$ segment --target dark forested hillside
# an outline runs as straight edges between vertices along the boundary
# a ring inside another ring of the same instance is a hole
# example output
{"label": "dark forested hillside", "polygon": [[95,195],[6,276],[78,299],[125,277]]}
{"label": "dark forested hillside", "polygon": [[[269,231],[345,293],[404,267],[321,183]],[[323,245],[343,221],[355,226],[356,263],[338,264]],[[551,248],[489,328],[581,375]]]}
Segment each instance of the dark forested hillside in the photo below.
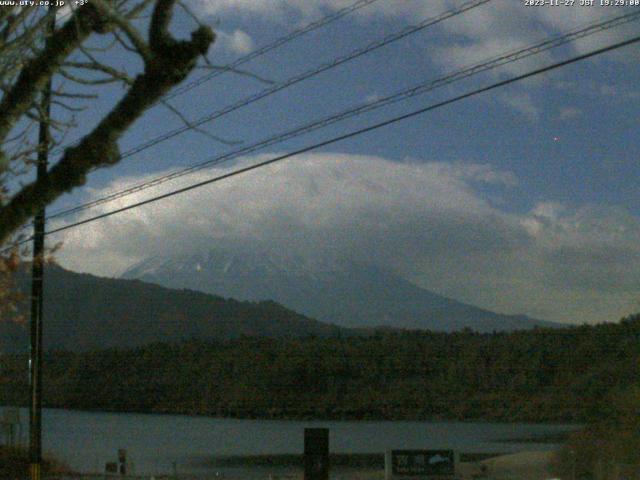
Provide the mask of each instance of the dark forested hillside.
{"label": "dark forested hillside", "polygon": [[[618,389],[639,383],[637,372],[640,365],[640,315],[615,324],[576,327],[562,330],[542,329],[512,333],[480,334],[469,331],[449,334],[413,331],[401,332],[379,332],[371,336],[285,339],[244,337],[223,342],[208,343],[192,341],[178,345],[156,344],[132,350],[110,350],[91,353],[57,353],[46,356],[44,404],[52,407],[149,412],[167,412],[223,416],[276,418],[425,419],[438,418],[525,421],[583,421],[599,417],[604,410],[601,402]],[[22,356],[3,356],[0,393],[3,403],[26,403],[26,358]]]}
{"label": "dark forested hillside", "polygon": [[[56,266],[48,266],[46,270],[44,340],[46,349],[62,349],[76,351],[110,348],[129,348],[156,342],[178,342],[196,338],[202,340],[224,340],[246,335],[274,336],[337,335],[341,328],[304,317],[274,302],[243,302],[188,290],[173,290],[135,280],[110,279],[72,272]],[[28,325],[0,321],[0,352],[27,352],[29,347]],[[22,291],[29,291],[29,274],[23,274],[16,280]]]}

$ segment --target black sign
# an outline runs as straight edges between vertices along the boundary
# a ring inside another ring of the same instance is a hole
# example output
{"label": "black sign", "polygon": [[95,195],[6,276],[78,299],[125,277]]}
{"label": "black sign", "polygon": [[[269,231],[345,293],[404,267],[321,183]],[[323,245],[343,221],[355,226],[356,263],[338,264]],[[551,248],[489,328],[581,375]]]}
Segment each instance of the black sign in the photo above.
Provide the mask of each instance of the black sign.
{"label": "black sign", "polygon": [[127,454],[126,449],[118,449],[118,461],[121,463],[125,463]]}
{"label": "black sign", "polygon": [[454,476],[455,472],[455,459],[453,450],[391,450],[392,471],[393,475],[404,476]]}
{"label": "black sign", "polygon": [[127,458],[126,460],[127,454],[126,449],[118,449],[119,474],[123,475],[127,475]]}
{"label": "black sign", "polygon": [[325,428],[306,428],[304,431],[304,465],[305,467],[304,480],[328,480],[329,476],[329,430]]}

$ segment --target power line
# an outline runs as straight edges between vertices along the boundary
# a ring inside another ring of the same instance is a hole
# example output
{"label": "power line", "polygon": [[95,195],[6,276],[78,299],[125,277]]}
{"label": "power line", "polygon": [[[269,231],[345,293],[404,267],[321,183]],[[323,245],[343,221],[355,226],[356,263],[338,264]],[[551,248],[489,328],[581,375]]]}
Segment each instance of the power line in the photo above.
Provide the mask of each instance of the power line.
{"label": "power line", "polygon": [[[217,70],[201,77],[191,82],[176,89],[162,98],[165,100],[169,100],[178,96],[188,91],[225,73],[232,71],[239,66],[244,64],[277,48],[305,34],[321,28],[347,15],[378,1],[380,0],[358,0],[352,4],[307,25],[291,32],[284,36],[277,39],[246,55],[242,56],[230,63],[222,66]],[[59,153],[65,149],[76,143],[71,143],[57,148],[53,153]]]}
{"label": "power line", "polygon": [[[380,0],[358,0],[353,3],[331,14],[327,15],[316,21],[310,23],[305,26],[293,31],[286,35],[275,40],[248,54],[241,57],[217,70],[178,88],[164,97],[165,100],[169,100],[186,92],[227,72],[231,71],[235,68],[284,45],[305,34],[321,28],[344,17],[349,14],[361,9]],[[73,8],[71,10],[58,17],[58,20],[65,20],[73,15]],[[71,143],[51,151],[51,154],[59,153],[65,149],[76,143]],[[30,224],[23,227],[28,228]]]}
{"label": "power line", "polygon": [[511,51],[453,72],[441,77],[398,92],[373,102],[365,103],[355,107],[312,122],[280,134],[273,136],[237,150],[220,155],[205,161],[155,178],[107,195],[103,197],[81,205],[57,212],[49,216],[49,219],[61,217],[103,204],[189,174],[209,166],[223,162],[316,130],[346,119],[416,96],[469,77],[525,58],[608,29],[614,28],[640,18],[640,10],[632,13],[597,22],[552,39],[543,41],[521,49]]}
{"label": "power line", "polygon": [[[183,187],[167,193],[114,210],[45,232],[46,236],[73,228],[167,198],[239,175],[280,161],[378,129],[428,112],[489,91],[590,58],[614,50],[640,42],[640,35],[631,39],[623,41],[541,68],[486,86],[399,116],[311,145],[286,154],[203,181]],[[3,250],[6,251],[25,242],[21,242]]]}
{"label": "power line", "polygon": [[437,16],[425,20],[415,25],[409,26],[380,40],[375,41],[364,47],[326,63],[290,78],[285,81],[266,88],[235,103],[202,117],[188,125],[169,131],[122,153],[120,157],[122,159],[132,156],[160,143],[188,131],[196,128],[205,123],[212,121],[232,112],[240,109],[266,97],[355,59],[446,20],[489,2],[493,0],[472,0],[457,8],[452,9]]}
{"label": "power line", "polygon": [[[480,6],[493,0],[474,0],[465,3],[457,8],[449,10],[437,16],[425,20],[415,25],[409,26],[393,34],[389,35],[362,48],[355,50],[350,53],[295,76],[281,83],[274,85],[224,108],[201,118],[191,124],[167,132],[122,153],[120,157],[121,160],[134,155],[155,145],[225,115],[282,90],[359,57],[448,19]],[[56,212],[48,218],[60,216],[60,212]]]}
{"label": "power line", "polygon": [[378,1],[379,0],[358,0],[355,3],[337,11],[288,34],[246,55],[239,58],[233,62],[224,66],[218,71],[212,72],[204,76],[176,89],[172,92],[164,97],[165,101],[180,95],[222,74],[250,61],[275,49],[307,33],[320,28],[333,22],[353,12]]}

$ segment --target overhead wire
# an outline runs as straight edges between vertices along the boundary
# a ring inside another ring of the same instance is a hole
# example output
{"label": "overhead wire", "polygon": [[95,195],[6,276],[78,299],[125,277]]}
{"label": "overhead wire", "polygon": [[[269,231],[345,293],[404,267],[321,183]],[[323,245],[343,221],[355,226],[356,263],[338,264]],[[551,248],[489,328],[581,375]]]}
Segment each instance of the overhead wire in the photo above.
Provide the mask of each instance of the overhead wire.
{"label": "overhead wire", "polygon": [[[286,44],[308,33],[328,25],[352,13],[380,0],[358,0],[347,6],[293,31],[239,58],[228,64],[220,66],[216,70],[175,89],[162,98],[166,101],[185,93],[200,85],[228,72],[231,72],[238,67]],[[57,148],[51,153],[58,153],[78,142],[72,143]]]}
{"label": "overhead wire", "polygon": [[[148,199],[44,232],[46,236],[74,228],[127,211],[218,182],[270,165],[295,156],[388,126],[472,97],[554,70],[590,58],[640,42],[640,35],[630,39],[618,42],[541,68],[494,83],[428,106],[340,135],[258,163],[221,175],[174,190]],[[5,252],[30,240],[27,239],[1,250]]]}
{"label": "overhead wire", "polygon": [[640,18],[640,10],[599,22],[595,22],[557,37],[519,49],[515,49],[492,58],[455,71],[443,76],[400,91],[372,102],[368,102],[267,138],[245,147],[220,155],[199,163],[169,173],[110,194],[78,206],[56,212],[50,215],[49,219],[58,218],[82,211],[147,189],[211,166],[218,164],[281,142],[325,127],[337,122],[381,108],[436,89],[455,82],[523,59],[596,33],[620,26]]}
{"label": "overhead wire", "polygon": [[[334,22],[352,13],[379,1],[380,0],[358,0],[349,5],[293,31],[243,56],[228,64],[222,66],[217,70],[176,89],[163,97],[163,100],[169,100],[186,92],[227,72],[233,71],[237,67],[280,47],[310,32],[317,30]],[[54,149],[50,153],[54,154],[59,153],[76,144],[72,143]],[[69,17],[73,14],[73,8],[67,12],[58,16],[58,20],[63,20]],[[30,224],[27,224],[20,229],[29,228]],[[195,124],[193,128],[198,127]]]}
{"label": "overhead wire", "polygon": [[183,94],[204,83],[209,81],[226,72],[231,71],[235,68],[269,52],[305,34],[318,29],[379,0],[358,0],[352,4],[307,25],[291,32],[256,50],[222,67],[218,70],[205,75],[186,84],[175,89],[164,97],[165,101]]}
{"label": "overhead wire", "polygon": [[176,136],[199,127],[204,124],[245,107],[253,103],[336,67],[386,46],[439,23],[490,2],[494,0],[471,0],[458,7],[449,10],[437,16],[426,19],[417,24],[406,27],[401,30],[337,58],[294,76],[282,82],[273,85],[223,108],[201,117],[187,125],[171,130],[121,153],[120,158],[123,159],[134,155]]}
{"label": "overhead wire", "polygon": [[[187,125],[167,132],[139,145],[121,153],[120,158],[122,160],[185,132],[197,128],[203,124],[216,119],[284,89],[378,49],[446,20],[488,3],[493,0],[473,0],[464,3],[458,7],[448,10],[436,16],[424,20],[415,25],[411,25],[340,57],[290,78],[283,82],[274,85],[224,108],[207,115]],[[60,212],[56,212],[48,218],[59,216]]]}

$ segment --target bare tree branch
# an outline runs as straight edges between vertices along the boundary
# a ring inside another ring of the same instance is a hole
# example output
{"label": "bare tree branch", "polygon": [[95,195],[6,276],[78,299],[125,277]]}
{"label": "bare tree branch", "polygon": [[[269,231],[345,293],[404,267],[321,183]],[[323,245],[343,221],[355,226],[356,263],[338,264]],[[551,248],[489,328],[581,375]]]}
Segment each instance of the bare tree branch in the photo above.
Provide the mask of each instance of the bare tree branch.
{"label": "bare tree branch", "polygon": [[[67,148],[59,161],[49,171],[46,177],[24,185],[0,210],[0,243],[4,242],[42,206],[53,201],[61,195],[85,183],[86,175],[93,169],[114,164],[121,160],[117,142],[126,130],[141,116],[144,111],[159,101],[161,97],[182,80],[195,68],[198,58],[205,55],[216,36],[209,27],[201,26],[191,33],[191,40],[178,40],[172,37],[168,31],[175,0],[156,0],[150,23],[148,53],[136,52],[144,58],[144,71],[137,76],[124,96],[90,133],[83,137],[77,145]],[[86,6],[75,13],[77,28],[70,19],[52,38],[51,44],[41,55],[29,63],[14,85],[13,89],[0,101],[0,140],[6,137],[15,122],[29,107],[35,94],[53,72],[58,70],[66,58],[91,32],[106,33],[115,28],[120,28],[113,16],[105,16],[100,7],[105,1],[94,0],[85,11]],[[15,90],[18,85],[24,86],[27,91],[21,95]]]}
{"label": "bare tree branch", "polygon": [[116,41],[126,50],[133,53],[137,53],[134,47],[130,46],[122,37],[117,31],[114,31],[113,34]]}
{"label": "bare tree branch", "polygon": [[87,109],[87,107],[78,107],[72,106],[60,101],[56,100],[52,100],[51,103],[71,112],[79,112],[83,111]]}
{"label": "bare tree branch", "polygon": [[121,15],[115,10],[104,0],[92,0],[93,3],[103,15],[104,15],[120,29],[124,32],[131,42],[138,54],[140,54],[146,62],[151,61],[152,53],[149,46],[139,33],[126,18]]}
{"label": "bare tree branch", "polygon": [[94,94],[76,93],[66,92],[59,90],[53,90],[52,94],[59,97],[69,98],[82,99],[94,99],[98,98],[98,95]]}
{"label": "bare tree branch", "polygon": [[[35,97],[54,72],[58,70],[63,60],[83,41],[94,31],[101,33],[106,33],[110,27],[92,4],[86,4],[64,26],[55,32],[48,45],[41,54],[27,63],[14,84],[12,89],[4,95],[0,104],[0,143],[5,139],[17,121],[32,105]],[[0,170],[6,167],[7,158],[0,158]]]}
{"label": "bare tree branch", "polygon": [[82,70],[89,70],[96,71],[107,74],[110,77],[115,80],[121,81],[130,85],[134,81],[126,72],[118,70],[103,63],[101,63],[94,59],[93,61],[87,62],[65,62],[62,67],[69,67]]}
{"label": "bare tree branch", "polygon": [[[131,20],[135,19],[140,18],[140,14],[152,4],[154,0],[143,0],[135,6],[130,10],[124,14],[127,19]],[[126,2],[126,0],[122,2],[123,7]]]}
{"label": "bare tree branch", "polygon": [[177,116],[178,116],[183,123],[192,130],[205,136],[220,143],[227,145],[237,145],[243,143],[242,141],[227,140],[221,137],[216,136],[207,131],[196,126],[177,109],[171,105],[168,101],[164,100],[160,100],[160,103],[168,109]]}

